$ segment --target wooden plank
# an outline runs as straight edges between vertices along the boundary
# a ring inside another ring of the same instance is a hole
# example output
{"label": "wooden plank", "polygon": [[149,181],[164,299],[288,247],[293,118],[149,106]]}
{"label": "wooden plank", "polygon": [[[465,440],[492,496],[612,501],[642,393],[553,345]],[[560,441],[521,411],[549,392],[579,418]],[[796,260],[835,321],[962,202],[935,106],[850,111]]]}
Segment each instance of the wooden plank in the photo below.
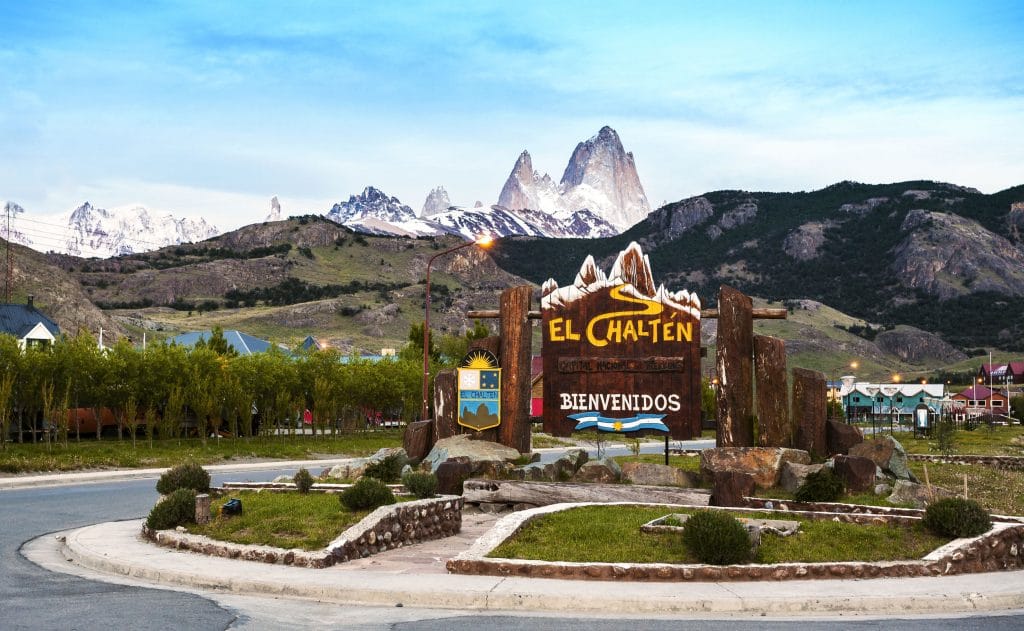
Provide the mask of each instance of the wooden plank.
{"label": "wooden plank", "polygon": [[707,506],[710,492],[705,489],[692,489],[657,486],[614,484],[593,484],[530,482],[524,481],[468,479],[463,483],[463,496],[466,502],[521,504],[541,506],[565,502],[631,502],[681,504]]}
{"label": "wooden plank", "polygon": [[753,342],[752,299],[737,290],[723,285],[720,289],[718,304],[720,313],[718,325],[716,366],[719,383],[716,398],[718,409],[716,447],[750,447],[754,445],[753,421],[753,383],[752,366]]}
{"label": "wooden plank", "polygon": [[827,451],[826,430],[826,381],[824,373],[795,367],[793,373],[792,415],[795,428],[794,447],[807,451],[814,456],[824,457]]}
{"label": "wooden plank", "polygon": [[457,423],[457,378],[454,370],[441,370],[436,376],[434,382],[434,409],[435,413],[434,426],[434,443],[441,439],[451,437],[458,433],[460,429]]}
{"label": "wooden plank", "polygon": [[792,447],[792,427],[790,421],[790,412],[787,377],[785,343],[782,339],[768,336],[754,335],[754,367],[756,390],[757,428],[757,447]]}
{"label": "wooden plank", "polygon": [[527,318],[533,293],[531,286],[519,286],[503,290],[500,299],[500,331],[501,345],[500,362],[502,370],[501,397],[501,424],[498,428],[501,444],[517,449],[521,453],[529,453],[531,449],[531,429],[529,420],[531,395],[532,322]]}
{"label": "wooden plank", "polygon": [[[753,308],[752,313],[753,319],[787,319],[788,315],[787,309],[781,308]],[[472,310],[467,312],[467,318],[472,319],[490,319],[499,318],[500,314],[498,310]],[[701,311],[701,319],[717,319],[719,316],[719,309],[705,309]],[[529,311],[527,315],[528,319],[542,319],[542,313],[539,311]]]}

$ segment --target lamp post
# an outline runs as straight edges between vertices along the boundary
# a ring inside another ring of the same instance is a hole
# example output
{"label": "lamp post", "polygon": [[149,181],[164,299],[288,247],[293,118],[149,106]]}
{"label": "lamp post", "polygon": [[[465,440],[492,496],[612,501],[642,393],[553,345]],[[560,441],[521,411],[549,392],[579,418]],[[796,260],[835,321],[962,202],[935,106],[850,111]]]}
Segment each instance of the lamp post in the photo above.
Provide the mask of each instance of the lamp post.
{"label": "lamp post", "polygon": [[430,274],[431,266],[437,258],[474,245],[486,248],[492,243],[492,238],[488,235],[472,241],[466,242],[447,249],[434,255],[428,260],[426,268],[425,303],[425,313],[423,333],[423,370],[421,420],[426,420],[429,413],[428,393],[429,389],[429,346],[430,326],[429,322],[430,316]]}

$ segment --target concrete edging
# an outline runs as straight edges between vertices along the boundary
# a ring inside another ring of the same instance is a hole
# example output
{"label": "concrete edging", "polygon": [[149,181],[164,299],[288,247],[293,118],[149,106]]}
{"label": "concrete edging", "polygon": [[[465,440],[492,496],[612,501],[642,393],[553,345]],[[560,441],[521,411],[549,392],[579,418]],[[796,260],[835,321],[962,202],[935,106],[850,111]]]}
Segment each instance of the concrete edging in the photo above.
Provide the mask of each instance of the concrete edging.
{"label": "concrete edging", "polygon": [[[481,538],[468,550],[448,561],[446,566],[450,572],[481,575],[568,579],[594,581],[676,582],[727,581],[731,582],[758,581],[772,582],[809,579],[878,578],[945,576],[967,573],[981,573],[1024,568],[1024,525],[1016,523],[994,523],[991,530],[976,538],[955,540],[919,560],[878,562],[785,563],[768,565],[748,564],[744,565],[712,566],[698,564],[566,562],[555,562],[487,557],[497,546],[532,520],[543,515],[582,506],[610,505],[606,503],[562,503],[519,512],[502,518],[486,536]],[[872,516],[832,513],[822,518],[846,521],[871,520]],[[880,521],[903,521],[915,518],[891,515],[873,517]],[[617,501],[617,505],[660,505]],[[767,512],[789,514],[782,511],[768,510]],[[752,510],[744,508],[720,510]]]}

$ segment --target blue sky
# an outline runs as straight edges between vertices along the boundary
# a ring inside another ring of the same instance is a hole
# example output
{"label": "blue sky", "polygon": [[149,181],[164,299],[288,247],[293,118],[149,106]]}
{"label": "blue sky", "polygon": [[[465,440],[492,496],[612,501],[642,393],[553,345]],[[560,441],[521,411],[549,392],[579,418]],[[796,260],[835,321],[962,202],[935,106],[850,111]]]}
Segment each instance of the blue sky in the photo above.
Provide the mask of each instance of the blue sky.
{"label": "blue sky", "polygon": [[717,189],[814,190],[843,179],[884,182],[923,178],[948,181],[993,192],[1024,182],[1024,2],[194,2],[61,2],[0,0],[0,198],[19,202],[31,214],[66,212],[86,200],[105,208],[136,203],[181,215],[203,215],[225,229],[263,219],[271,196],[279,195],[285,214],[326,211],[331,204],[372,184],[419,210],[430,187],[444,184],[455,204],[493,203],[519,152],[529,149],[536,168],[558,179],[574,146],[606,124],[615,128],[635,160],[652,206]]}

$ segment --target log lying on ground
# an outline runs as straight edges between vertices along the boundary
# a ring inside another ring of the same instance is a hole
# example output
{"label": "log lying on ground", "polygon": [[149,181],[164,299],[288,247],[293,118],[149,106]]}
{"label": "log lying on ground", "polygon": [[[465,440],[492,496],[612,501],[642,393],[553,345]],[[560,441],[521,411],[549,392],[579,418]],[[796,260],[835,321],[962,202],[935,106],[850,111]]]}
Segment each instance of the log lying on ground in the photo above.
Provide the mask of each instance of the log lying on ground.
{"label": "log lying on ground", "polygon": [[588,484],[554,483],[503,480],[469,479],[463,483],[463,496],[466,502],[483,503],[528,504],[534,507],[566,502],[629,502],[704,505],[708,505],[709,491],[704,489],[693,489],[657,486],[605,484]]}

